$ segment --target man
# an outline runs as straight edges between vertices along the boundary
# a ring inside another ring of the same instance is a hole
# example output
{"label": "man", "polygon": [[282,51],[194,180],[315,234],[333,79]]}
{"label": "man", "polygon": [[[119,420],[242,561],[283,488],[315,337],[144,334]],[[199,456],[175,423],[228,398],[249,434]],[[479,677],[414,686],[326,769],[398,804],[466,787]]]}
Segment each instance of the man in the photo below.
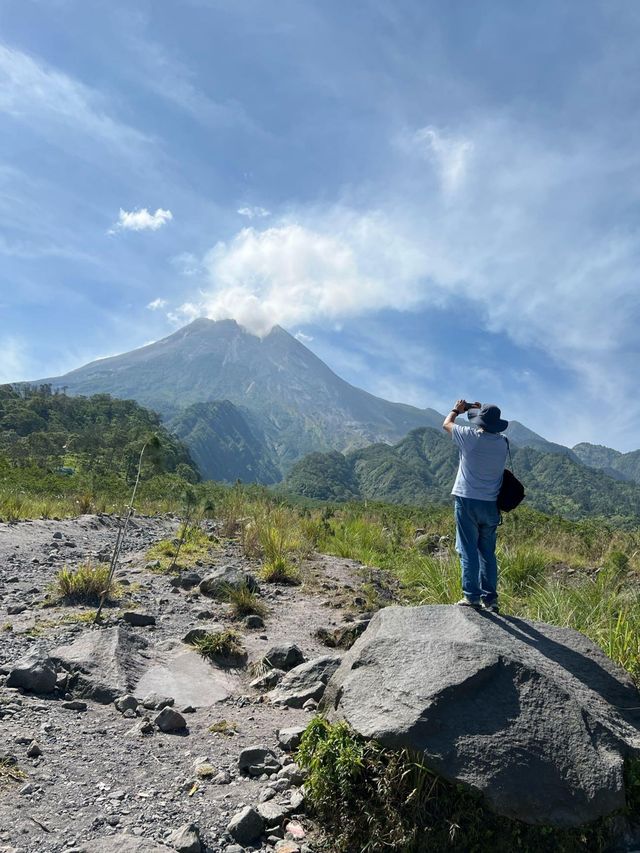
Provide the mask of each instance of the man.
{"label": "man", "polygon": [[[492,404],[469,403],[459,399],[444,421],[443,428],[450,433],[459,451],[459,465],[452,493],[455,498],[456,547],[461,559],[463,599],[457,604],[498,612],[496,545],[496,534],[500,516],[497,506],[497,497],[501,486],[508,448],[506,438],[500,434],[508,427],[508,421],[502,419],[500,409]],[[466,411],[473,426],[460,426],[455,423],[457,417]]]}

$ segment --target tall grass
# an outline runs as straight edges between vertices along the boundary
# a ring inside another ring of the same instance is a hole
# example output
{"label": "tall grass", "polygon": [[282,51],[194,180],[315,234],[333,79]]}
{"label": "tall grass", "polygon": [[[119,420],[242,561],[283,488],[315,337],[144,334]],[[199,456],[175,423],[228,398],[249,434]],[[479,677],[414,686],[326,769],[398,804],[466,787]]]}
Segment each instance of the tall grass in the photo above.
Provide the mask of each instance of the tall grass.
{"label": "tall grass", "polygon": [[77,604],[98,605],[103,594],[107,600],[113,600],[117,598],[119,591],[115,584],[110,581],[108,564],[93,565],[84,563],[73,570],[65,567],[57,573],[54,584],[54,593],[63,601],[68,604]]}

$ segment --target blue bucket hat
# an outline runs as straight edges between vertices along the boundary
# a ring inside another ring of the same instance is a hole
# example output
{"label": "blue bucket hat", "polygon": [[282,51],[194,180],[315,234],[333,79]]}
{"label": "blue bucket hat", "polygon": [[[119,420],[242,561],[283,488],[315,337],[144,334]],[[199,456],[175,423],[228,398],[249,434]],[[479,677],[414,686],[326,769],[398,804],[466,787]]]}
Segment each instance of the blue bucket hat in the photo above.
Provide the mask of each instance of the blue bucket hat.
{"label": "blue bucket hat", "polygon": [[474,426],[478,426],[491,433],[500,433],[507,429],[509,422],[501,418],[501,409],[494,404],[484,404],[480,409],[470,410],[467,415],[469,420],[473,423]]}

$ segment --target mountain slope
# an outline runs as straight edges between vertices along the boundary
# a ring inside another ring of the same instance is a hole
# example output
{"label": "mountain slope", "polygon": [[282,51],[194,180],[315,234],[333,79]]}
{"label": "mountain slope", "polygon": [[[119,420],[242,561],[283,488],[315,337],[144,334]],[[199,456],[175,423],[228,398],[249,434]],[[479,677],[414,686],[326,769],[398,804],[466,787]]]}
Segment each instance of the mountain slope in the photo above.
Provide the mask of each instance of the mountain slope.
{"label": "mountain slope", "polygon": [[[284,486],[288,491],[314,498],[344,500],[354,498],[375,499],[387,502],[416,504],[447,500],[454,480],[458,457],[455,447],[446,433],[429,428],[421,428],[413,431],[394,446],[378,444],[344,454],[315,454],[298,462],[287,476]],[[573,518],[595,515],[609,517],[640,517],[640,487],[630,483],[617,482],[602,472],[590,469],[568,455],[527,447],[512,449],[515,474],[525,483],[528,503],[543,511],[557,513]]]}
{"label": "mountain slope", "polygon": [[623,453],[605,446],[591,444],[585,442],[574,446],[573,451],[583,464],[603,471],[616,479],[622,479],[640,483],[640,450]]}
{"label": "mountain slope", "polygon": [[379,441],[396,441],[411,429],[424,425],[439,426],[442,417],[432,409],[422,409],[381,399],[353,386],[341,379],[308,349],[282,328],[276,327],[262,339],[248,333],[232,320],[218,321],[199,319],[164,339],[128,353],[90,363],[63,376],[41,381],[75,394],[109,393],[117,397],[133,399],[160,412],[166,418],[172,418],[192,404],[226,400],[256,416],[277,457],[280,468],[285,470],[294,461],[310,451],[336,449],[345,450]]}

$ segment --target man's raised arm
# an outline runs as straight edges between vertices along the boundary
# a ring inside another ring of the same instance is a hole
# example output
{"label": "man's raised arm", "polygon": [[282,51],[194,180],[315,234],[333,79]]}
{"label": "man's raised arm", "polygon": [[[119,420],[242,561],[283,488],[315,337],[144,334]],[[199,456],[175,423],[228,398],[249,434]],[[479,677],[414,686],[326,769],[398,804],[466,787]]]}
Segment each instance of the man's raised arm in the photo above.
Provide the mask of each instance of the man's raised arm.
{"label": "man's raised arm", "polygon": [[442,425],[444,430],[451,434],[457,417],[462,414],[470,408],[480,408],[482,403],[476,402],[471,404],[466,402],[464,399],[459,399],[446,417]]}

